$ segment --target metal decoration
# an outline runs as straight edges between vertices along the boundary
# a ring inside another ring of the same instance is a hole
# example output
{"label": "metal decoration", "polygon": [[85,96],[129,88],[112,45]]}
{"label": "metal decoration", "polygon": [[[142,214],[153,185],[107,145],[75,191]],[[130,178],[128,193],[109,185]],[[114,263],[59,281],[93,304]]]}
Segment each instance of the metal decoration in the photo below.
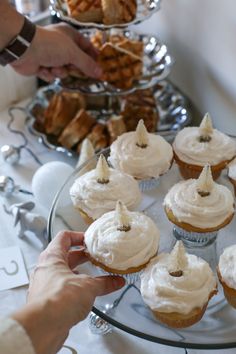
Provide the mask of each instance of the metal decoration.
{"label": "metal decoration", "polygon": [[33,152],[32,150],[27,147],[28,141],[26,137],[23,132],[20,131],[12,128],[12,123],[14,122],[15,118],[13,112],[14,110],[18,110],[24,112],[25,114],[25,109],[21,107],[10,107],[8,111],[9,117],[10,115],[10,120],[7,125],[8,130],[13,133],[20,135],[23,139],[23,143],[19,146],[9,145],[3,145],[0,150],[4,161],[10,164],[11,165],[17,164],[20,160],[21,154],[21,149],[26,149],[31,155],[36,162],[40,165],[42,165],[41,161],[38,158]]}
{"label": "metal decoration", "polygon": [[45,218],[37,214],[30,212],[35,207],[35,203],[31,202],[24,202],[26,203],[13,204],[8,210],[5,205],[3,206],[6,213],[14,216],[14,227],[19,223],[20,227],[18,234],[18,238],[24,238],[27,232],[29,231],[35,234],[41,241],[45,243],[46,239],[47,231],[46,232],[47,226],[47,222]]}
{"label": "metal decoration", "polygon": [[14,179],[8,176],[0,176],[0,196],[5,197],[9,197],[16,193],[20,193],[18,192],[25,194],[34,195],[29,191],[25,190],[21,188],[17,185],[15,185]]}

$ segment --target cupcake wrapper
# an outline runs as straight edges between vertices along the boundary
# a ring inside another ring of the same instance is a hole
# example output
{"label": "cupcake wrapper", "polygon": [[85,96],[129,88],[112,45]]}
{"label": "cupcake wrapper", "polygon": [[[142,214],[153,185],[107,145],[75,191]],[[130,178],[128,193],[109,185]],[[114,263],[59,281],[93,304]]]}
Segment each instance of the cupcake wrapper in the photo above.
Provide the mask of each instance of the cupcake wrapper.
{"label": "cupcake wrapper", "polygon": [[125,279],[126,283],[126,285],[128,285],[133,284],[139,281],[140,279],[140,273],[142,272],[138,272],[126,274],[122,274],[107,272],[105,270],[101,269],[101,271],[103,274],[115,276],[121,276]]}
{"label": "cupcake wrapper", "polygon": [[142,191],[140,192],[143,192],[154,189],[158,186],[160,182],[160,178],[152,178],[150,179],[140,180],[138,181],[140,190]]}
{"label": "cupcake wrapper", "polygon": [[219,231],[217,231],[202,233],[187,231],[177,226],[174,226],[174,230],[173,231],[176,238],[177,239],[182,240],[184,243],[187,242],[194,244],[196,248],[197,247],[206,246],[212,244],[216,239],[218,232]]}

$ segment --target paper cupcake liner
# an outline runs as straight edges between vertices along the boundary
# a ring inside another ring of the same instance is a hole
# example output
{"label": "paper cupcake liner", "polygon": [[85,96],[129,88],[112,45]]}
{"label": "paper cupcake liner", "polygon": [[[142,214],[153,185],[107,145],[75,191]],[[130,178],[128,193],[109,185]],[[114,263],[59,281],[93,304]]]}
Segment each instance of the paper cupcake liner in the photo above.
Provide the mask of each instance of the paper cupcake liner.
{"label": "paper cupcake liner", "polygon": [[140,279],[140,272],[141,274],[140,270],[139,272],[124,274],[120,274],[116,273],[108,272],[102,269],[101,268],[102,273],[108,275],[117,276],[121,276],[125,279],[126,283],[126,285],[134,284],[135,283],[139,281]]}
{"label": "paper cupcake liner", "polygon": [[142,191],[140,192],[143,192],[154,189],[158,186],[160,182],[160,178],[150,178],[152,179],[148,179],[140,180],[138,181],[140,190]]}
{"label": "paper cupcake liner", "polygon": [[181,240],[185,243],[188,242],[195,245],[197,247],[205,246],[209,245],[215,241],[218,233],[218,231],[209,232],[203,233],[188,231],[178,226],[174,226],[174,230],[173,231],[176,238]]}

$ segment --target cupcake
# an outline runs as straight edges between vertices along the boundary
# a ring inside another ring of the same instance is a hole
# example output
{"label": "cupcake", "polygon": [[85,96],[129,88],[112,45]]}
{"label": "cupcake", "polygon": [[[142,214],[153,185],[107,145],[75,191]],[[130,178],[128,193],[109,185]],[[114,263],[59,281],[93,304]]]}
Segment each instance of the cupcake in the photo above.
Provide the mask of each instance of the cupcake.
{"label": "cupcake", "polygon": [[75,181],[70,190],[70,194],[74,207],[80,211],[81,215],[88,224],[89,224],[100,217],[107,212],[115,209],[117,200],[121,200],[130,210],[135,209],[141,201],[141,194],[136,180],[131,176],[122,172],[109,167],[104,156],[100,155],[96,168],[78,177]]}
{"label": "cupcake", "polygon": [[166,214],[169,220],[176,225],[179,234],[186,237],[190,236],[190,233],[198,233],[202,234],[215,232],[230,223],[234,215],[234,199],[230,190],[226,187],[215,182],[212,177],[210,165],[206,165],[203,169],[198,179],[190,179],[183,181],[181,181],[172,187],[164,198],[164,206]]}
{"label": "cupcake", "polygon": [[186,127],[177,134],[173,144],[173,147],[175,160],[178,165],[182,177],[186,179],[191,178],[197,178],[205,165],[207,163],[211,165],[213,178],[215,180],[220,176],[221,172],[226,166],[236,155],[236,143],[233,139],[217,130],[213,129],[210,115],[207,113],[203,119],[199,127]]}
{"label": "cupcake", "polygon": [[226,248],[221,255],[219,259],[219,262],[217,270],[219,280],[223,288],[224,292],[224,294],[228,302],[232,307],[236,308],[236,245],[233,245]]}
{"label": "cupcake", "polygon": [[91,262],[105,271],[109,273],[123,275],[127,280],[132,281],[137,280],[137,275],[140,270],[144,268],[149,261],[157,254],[159,243],[159,231],[154,222],[149,217],[142,213],[128,210],[122,202],[118,201],[115,210],[104,214],[90,225],[84,235],[84,240],[86,251]]}
{"label": "cupcake", "polygon": [[96,166],[95,151],[91,142],[88,138],[87,138],[83,140],[81,147],[79,158],[77,163],[76,168],[80,168],[79,175],[78,173],[79,176],[95,168]]}
{"label": "cupcake", "polygon": [[127,132],[118,137],[111,145],[109,161],[114,168],[129,174],[141,182],[141,189],[143,190],[152,188],[156,186],[158,178],[169,170],[171,166],[173,158],[173,153],[171,145],[162,138],[161,136],[147,132],[146,128],[142,120],[140,120],[135,132]]}
{"label": "cupcake", "polygon": [[231,183],[233,184],[234,188],[234,193],[236,197],[236,159],[232,160],[228,166],[228,177]]}
{"label": "cupcake", "polygon": [[151,310],[156,318],[161,322],[173,328],[184,328],[193,325],[201,319],[207,307],[210,298],[217,293],[217,285],[216,280],[210,267],[206,261],[194,255],[186,253],[182,241],[178,241],[171,253],[163,253],[152,259],[141,275],[141,294],[144,301]]}

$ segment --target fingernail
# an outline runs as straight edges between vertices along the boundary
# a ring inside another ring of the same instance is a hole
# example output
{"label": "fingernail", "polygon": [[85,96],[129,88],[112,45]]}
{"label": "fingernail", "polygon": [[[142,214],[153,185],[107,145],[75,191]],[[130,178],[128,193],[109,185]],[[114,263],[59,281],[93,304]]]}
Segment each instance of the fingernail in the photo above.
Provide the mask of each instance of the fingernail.
{"label": "fingernail", "polygon": [[115,288],[120,289],[118,288],[122,288],[125,284],[125,279],[121,277],[118,277],[118,276],[114,278],[114,284]]}

